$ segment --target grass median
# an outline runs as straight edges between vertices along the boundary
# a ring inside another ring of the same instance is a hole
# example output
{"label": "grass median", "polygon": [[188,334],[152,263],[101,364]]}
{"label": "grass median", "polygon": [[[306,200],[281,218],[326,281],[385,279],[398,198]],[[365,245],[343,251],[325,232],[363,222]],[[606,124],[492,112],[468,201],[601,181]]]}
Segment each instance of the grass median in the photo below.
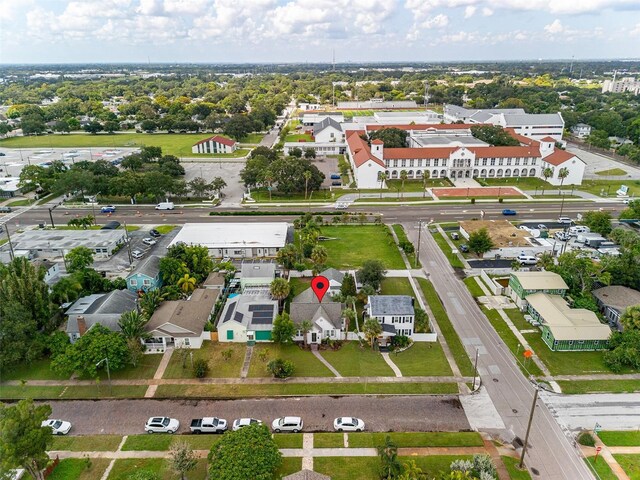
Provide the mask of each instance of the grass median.
{"label": "grass median", "polygon": [[183,435],[161,434],[141,434],[137,435],[129,435],[122,448],[123,451],[168,451],[174,442],[183,441],[189,444],[192,449],[197,450],[208,450],[222,438],[222,435]]}
{"label": "grass median", "polygon": [[456,394],[458,390],[456,383],[414,383],[404,382],[382,383],[371,383],[364,381],[360,383],[345,383],[295,384],[282,383],[274,384],[245,385],[241,384],[227,385],[159,385],[155,398],[246,398],[284,396],[324,395],[364,395],[387,394],[401,395],[422,394]]}
{"label": "grass median", "polygon": [[349,442],[349,448],[375,448],[384,444],[387,436],[399,447],[483,447],[483,441],[480,435],[475,432],[395,432],[383,433],[350,433],[348,438]]}
{"label": "grass median", "polygon": [[[398,239],[399,245],[404,244],[402,242],[409,243],[415,247],[412,242],[410,242],[405,231],[403,226],[399,224],[393,224],[392,227]],[[406,255],[409,262],[412,268],[420,268],[420,262],[416,257],[416,253],[408,253]]]}
{"label": "grass median", "polygon": [[64,451],[116,451],[122,439],[121,435],[108,435],[86,435],[76,436],[72,435],[62,436],[54,436],[49,450]]}
{"label": "grass median", "polygon": [[472,364],[457,333],[454,328],[435,289],[430,281],[426,279],[418,278],[417,280],[431,309],[442,334],[463,376],[472,376],[474,372]]}
{"label": "grass median", "polygon": [[436,231],[432,233],[434,239],[439,246],[442,251],[449,261],[452,267],[457,268],[464,268],[464,265],[456,253],[453,253],[452,248],[448,243],[441,233]]}
{"label": "grass median", "polygon": [[89,459],[69,458],[61,460],[51,473],[47,478],[49,480],[91,480],[100,479],[106,470],[110,462],[110,459],[95,458]]}
{"label": "grass median", "polygon": [[569,394],[608,393],[633,393],[640,392],[640,380],[627,380],[623,379],[617,380],[614,379],[610,380],[583,380],[561,381],[557,381],[562,390],[562,393]]}
{"label": "grass median", "polygon": [[314,441],[313,448],[344,448],[344,433],[314,433]]}
{"label": "grass median", "polygon": [[602,431],[598,432],[598,436],[606,446],[635,446],[640,447],[640,431]]}

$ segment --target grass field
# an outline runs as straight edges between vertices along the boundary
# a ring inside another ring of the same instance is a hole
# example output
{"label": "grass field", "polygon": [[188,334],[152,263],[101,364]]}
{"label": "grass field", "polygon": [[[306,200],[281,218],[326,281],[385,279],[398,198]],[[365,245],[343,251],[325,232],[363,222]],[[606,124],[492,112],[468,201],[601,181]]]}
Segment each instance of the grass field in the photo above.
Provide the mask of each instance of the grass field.
{"label": "grass field", "polygon": [[[396,192],[400,191],[400,195],[407,192],[424,192],[425,188],[425,185],[422,180],[406,180],[404,183],[404,188],[402,188],[402,180],[387,180],[386,183],[389,189],[384,193]],[[426,182],[426,188],[447,187],[452,186],[452,183],[447,179],[428,179]],[[409,197],[416,200],[419,198],[413,197]]]}
{"label": "grass field", "polygon": [[169,450],[172,444],[179,441],[188,443],[194,450],[208,450],[223,437],[220,435],[183,435],[161,434],[139,434],[137,435],[129,435],[122,448],[123,451],[164,451]]}
{"label": "grass field", "polygon": [[54,436],[49,450],[80,451],[115,451],[123,438],[118,435],[82,435],[80,436],[68,435],[66,436]]}
{"label": "grass field", "polygon": [[489,178],[475,179],[483,186],[514,186],[519,188],[522,190],[529,190],[542,189],[549,190],[555,188],[551,184],[541,179],[534,177],[519,177],[515,178]]}
{"label": "grass field", "polygon": [[277,433],[273,435],[275,441],[279,448],[303,448],[303,433],[287,433],[277,434]]}
{"label": "grass field", "polygon": [[448,376],[453,374],[439,342],[415,342],[410,348],[398,354],[394,353],[390,354],[391,359],[400,369],[404,376]]}
{"label": "grass field", "polygon": [[22,199],[20,200],[16,200],[9,203],[5,206],[14,207],[19,207],[28,206],[33,202],[29,199]]}
{"label": "grass field", "polygon": [[[0,146],[7,148],[42,148],[46,147],[53,148],[94,148],[102,147],[106,148],[123,147],[157,146],[162,147],[163,153],[183,157],[213,157],[213,154],[192,154],[191,149],[193,144],[212,135],[206,133],[198,134],[156,134],[134,133],[99,134],[95,135],[81,133],[65,135],[51,135],[20,137],[16,137],[0,140]],[[216,154],[215,157],[241,157],[247,154],[249,150],[239,149],[230,154]]]}
{"label": "grass field", "polygon": [[[150,354],[142,356],[136,368],[128,364],[122,370],[110,371],[111,379],[148,379],[153,377],[163,356],[162,354]],[[101,369],[98,373],[101,382],[107,383],[108,378],[106,369]],[[86,380],[89,378],[82,378]]]}
{"label": "grass field", "polygon": [[[108,480],[128,480],[133,473],[144,470],[157,474],[160,480],[172,480],[181,478],[171,470],[168,459],[157,458],[149,459],[119,459],[115,461],[113,468],[108,476]],[[188,473],[188,478],[198,479],[202,479],[206,478],[207,464],[207,459],[199,459],[196,468]]]}
{"label": "grass field", "polygon": [[[249,385],[160,385],[155,396],[159,398],[232,398],[281,396],[322,395],[358,395],[395,394],[400,395],[423,394],[458,394],[458,389],[456,383],[411,383],[407,382],[381,383],[370,382],[352,383],[306,383],[300,384],[288,383]],[[391,376],[391,369],[386,376]]]}
{"label": "grass field", "polygon": [[314,448],[344,448],[344,433],[314,433]]}
{"label": "grass field", "polygon": [[640,380],[608,380],[558,381],[563,393],[568,394],[578,394],[603,392],[620,393],[631,393],[640,392]]}
{"label": "grass field", "polygon": [[69,375],[62,375],[53,371],[50,367],[51,363],[50,359],[44,358],[35,361],[29,364],[22,363],[11,367],[11,368],[0,369],[0,381],[17,380],[64,380],[69,379]]}
{"label": "grass field", "polygon": [[606,446],[636,446],[640,447],[640,431],[637,430],[633,431],[599,431],[598,436]]}
{"label": "grass field", "polygon": [[62,393],[65,387],[59,386],[39,386],[35,387],[25,386],[2,386],[0,389],[0,400],[25,399],[23,398],[40,399],[54,399],[59,397]]}
{"label": "grass field", "polygon": [[485,295],[482,289],[479,285],[476,279],[476,277],[468,277],[463,280],[472,296],[477,298],[478,297],[483,296]]}
{"label": "grass field", "polygon": [[110,459],[93,458],[89,462],[85,459],[68,458],[62,460],[47,478],[49,480],[92,480],[101,478],[110,462]]}
{"label": "grass field", "polygon": [[384,279],[381,283],[381,295],[405,295],[410,296],[415,298],[415,294],[411,285],[409,279],[401,277],[389,277]]}
{"label": "grass field", "polygon": [[333,267],[339,269],[359,268],[367,259],[380,259],[387,269],[402,269],[406,268],[396,245],[389,231],[385,225],[365,225],[363,226],[326,226],[321,228],[322,235],[336,239],[319,242],[327,249],[328,256],[327,267]]}
{"label": "grass field", "polygon": [[159,226],[152,227],[160,233],[160,234],[164,235],[170,232],[177,227],[174,225],[159,225]]}
{"label": "grass field", "polygon": [[618,454],[613,456],[622,467],[631,480],[640,480],[640,454]]}
{"label": "grass field", "polygon": [[614,169],[603,170],[595,172],[597,174],[595,175],[606,176],[620,176],[625,175],[628,173],[624,170],[619,168],[612,168]]}
{"label": "grass field", "polygon": [[[640,195],[640,180],[631,180],[627,179],[613,180],[597,180],[585,179],[581,186],[575,188],[578,190],[585,191],[599,196],[608,197],[616,197],[616,192],[619,188],[623,184],[629,187],[628,194],[630,196],[636,197]],[[571,191],[571,187],[563,187],[562,191]]]}
{"label": "grass field", "polygon": [[285,142],[300,142],[299,148],[304,150],[305,146],[304,144],[308,142],[314,142],[312,135],[305,133],[299,134],[290,134],[285,137]]}
{"label": "grass field", "polygon": [[[317,377],[334,376],[310,351],[304,350],[296,345],[280,345],[272,343],[267,343],[263,344],[257,344],[254,349],[249,370],[249,377],[272,377],[266,368],[269,361],[279,358],[292,361],[295,367],[293,376],[304,377]],[[267,352],[267,356],[264,362],[259,356],[262,351]]]}
{"label": "grass field", "polygon": [[501,456],[502,460],[509,474],[511,480],[531,480],[531,477],[527,470],[521,470],[518,468],[519,464],[519,460],[515,458],[506,456]]}
{"label": "grass field", "polygon": [[618,480],[618,477],[613,472],[606,462],[603,458],[599,456],[594,462],[595,456],[585,458],[585,461],[598,475],[599,480]]}
{"label": "grass field", "polygon": [[274,480],[279,480],[283,477],[290,475],[299,471],[302,469],[302,458],[298,457],[286,457],[282,459],[282,465],[276,471],[274,476]]}
{"label": "grass field", "polygon": [[435,319],[448,345],[463,376],[471,376],[474,372],[471,362],[457,333],[454,328],[432,284],[429,280],[419,278],[417,279],[425,297],[435,317]]}
{"label": "grass field", "polygon": [[327,189],[322,189],[318,191],[309,192],[305,200],[304,192],[300,193],[284,193],[273,190],[272,191],[270,196],[267,189],[253,189],[251,192],[251,198],[259,203],[296,203],[313,202],[317,203],[330,202],[334,201],[340,193],[332,192]]}
{"label": "grass field", "polygon": [[[208,377],[215,378],[239,378],[246,350],[246,345],[237,343],[216,343],[209,341],[205,341],[200,349],[192,350],[194,361],[201,358],[207,360],[209,367]],[[162,378],[193,378],[191,364],[191,360],[188,356],[185,363],[186,368],[182,368],[184,367],[178,351],[174,351]],[[231,358],[227,360],[223,358],[222,353],[227,350],[231,351]]]}
{"label": "grass field", "polygon": [[449,261],[453,268],[464,268],[464,265],[458,256],[458,255],[452,252],[452,248],[447,242],[440,232],[433,232],[432,235],[434,239],[442,251]]}
{"label": "grass field", "polygon": [[[404,242],[409,242],[409,240],[403,226],[399,224],[393,224],[392,227],[398,239],[399,244],[402,244]],[[420,262],[416,257],[416,253],[406,254],[408,261],[412,268],[420,268]]]}
{"label": "grass field", "polygon": [[374,448],[383,445],[387,436],[399,447],[483,447],[483,441],[480,435],[475,432],[396,432],[386,433],[350,433],[348,438],[349,440],[349,448]]}
{"label": "grass field", "polygon": [[361,348],[358,342],[352,342],[345,342],[339,350],[325,350],[320,353],[343,376],[360,377],[383,376],[393,376],[393,370],[387,365],[379,352],[373,351],[366,344]]}

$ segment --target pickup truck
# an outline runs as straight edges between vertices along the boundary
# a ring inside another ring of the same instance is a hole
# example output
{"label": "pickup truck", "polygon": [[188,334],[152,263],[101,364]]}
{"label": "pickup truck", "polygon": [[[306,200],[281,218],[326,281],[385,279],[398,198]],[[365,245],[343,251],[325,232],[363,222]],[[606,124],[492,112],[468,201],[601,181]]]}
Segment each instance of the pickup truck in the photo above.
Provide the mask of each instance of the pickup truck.
{"label": "pickup truck", "polygon": [[203,417],[205,418],[193,419],[191,422],[190,428],[192,433],[196,434],[205,433],[224,433],[227,429],[227,424],[226,420],[213,417]]}

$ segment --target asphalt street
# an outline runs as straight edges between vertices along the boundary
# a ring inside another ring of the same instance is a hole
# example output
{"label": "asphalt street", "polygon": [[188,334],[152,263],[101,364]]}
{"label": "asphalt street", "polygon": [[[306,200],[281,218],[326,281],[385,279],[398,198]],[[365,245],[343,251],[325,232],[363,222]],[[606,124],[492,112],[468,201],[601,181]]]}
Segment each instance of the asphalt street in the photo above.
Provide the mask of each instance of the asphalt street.
{"label": "asphalt street", "polygon": [[144,433],[144,425],[149,416],[169,416],[180,420],[179,434],[188,432],[191,419],[206,416],[215,416],[226,419],[230,424],[235,418],[248,417],[257,418],[270,426],[273,419],[286,415],[303,417],[306,431],[333,431],[333,419],[339,416],[354,416],[364,420],[367,431],[450,431],[469,430],[469,423],[457,396],[354,396],[324,397],[295,397],[271,399],[219,400],[153,400],[147,399],[131,400],[65,401],[49,402],[53,410],[51,418],[58,418],[70,421],[73,425],[71,433],[75,435],[94,434],[133,434]]}
{"label": "asphalt street", "polygon": [[[478,373],[506,428],[498,432],[509,442],[516,437],[524,441],[534,393],[534,388],[521,372],[516,364],[513,356],[486,318],[464,285],[455,275],[451,266],[426,227],[422,232],[420,248],[422,265],[429,275],[454,327],[471,358],[478,352]],[[594,478],[579,454],[542,400],[538,400],[536,407],[529,439],[526,463],[535,478],[551,480],[580,480]],[[417,232],[412,224],[404,224],[411,241],[417,242]]]}

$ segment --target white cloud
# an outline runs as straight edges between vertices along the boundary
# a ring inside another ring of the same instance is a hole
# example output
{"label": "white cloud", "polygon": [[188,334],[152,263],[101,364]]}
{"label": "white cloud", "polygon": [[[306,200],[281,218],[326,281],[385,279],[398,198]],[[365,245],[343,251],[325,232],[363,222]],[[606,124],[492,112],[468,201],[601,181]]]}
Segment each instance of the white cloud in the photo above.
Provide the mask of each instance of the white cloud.
{"label": "white cloud", "polygon": [[494,12],[491,8],[485,7],[482,10],[482,15],[486,17],[491,16],[492,16]]}
{"label": "white cloud", "polygon": [[551,34],[555,34],[562,33],[564,29],[563,25],[559,19],[555,19],[552,23],[544,26],[544,30],[548,33]]}
{"label": "white cloud", "polygon": [[637,23],[630,33],[631,36],[640,36],[640,23]]}
{"label": "white cloud", "polygon": [[430,29],[435,28],[443,28],[448,25],[449,21],[448,16],[440,14],[423,21],[421,25],[424,28]]}
{"label": "white cloud", "polygon": [[477,7],[473,6],[467,6],[466,8],[465,6],[464,17],[465,18],[470,18],[476,13]]}

